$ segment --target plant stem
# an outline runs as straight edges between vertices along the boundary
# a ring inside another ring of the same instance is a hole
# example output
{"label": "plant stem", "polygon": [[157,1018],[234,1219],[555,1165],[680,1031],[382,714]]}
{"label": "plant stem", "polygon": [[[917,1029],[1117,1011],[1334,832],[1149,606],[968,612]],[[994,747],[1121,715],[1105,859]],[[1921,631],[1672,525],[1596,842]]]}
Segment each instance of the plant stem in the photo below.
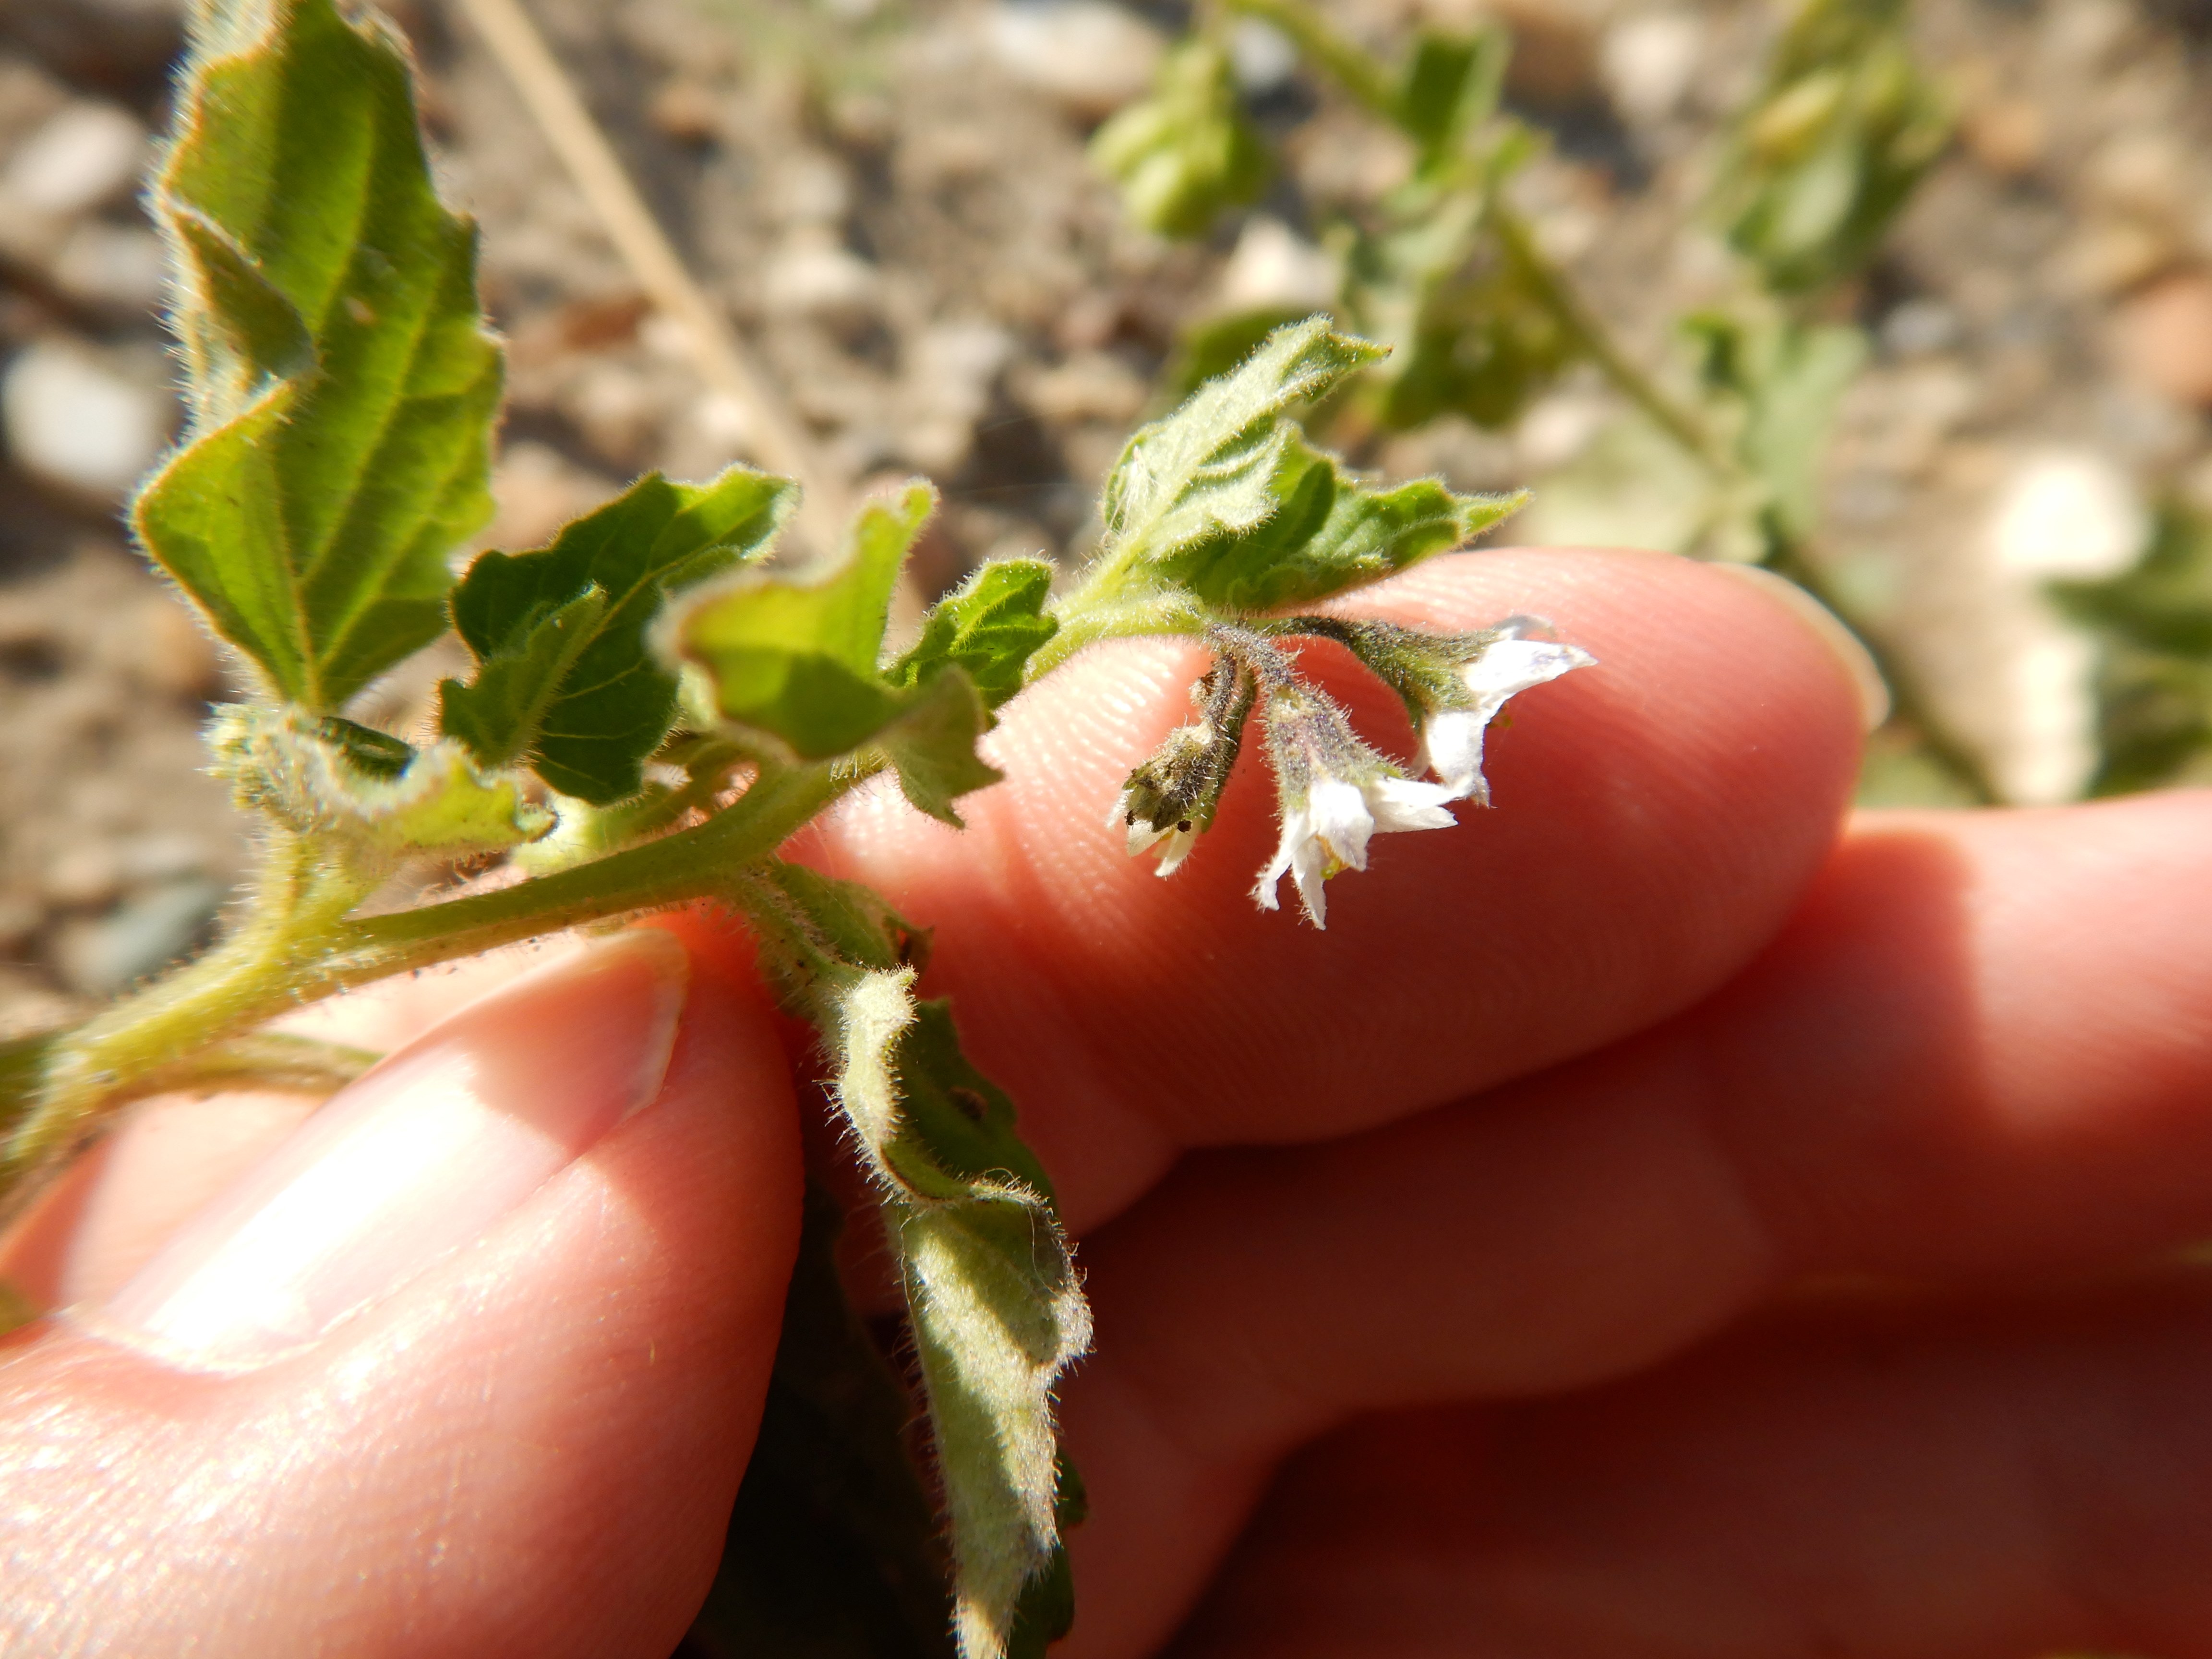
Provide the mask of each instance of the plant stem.
{"label": "plant stem", "polygon": [[1741,471],[1698,414],[1672,398],[1626,356],[1564,275],[1541,252],[1528,223],[1502,195],[1493,191],[1486,210],[1488,221],[1501,248],[1522,279],[1527,291],[1542,306],[1577,348],[1621,394],[1649,416],[1669,438],[1719,477],[1734,480]]}
{"label": "plant stem", "polygon": [[767,768],[737,803],[705,823],[584,865],[501,889],[383,916],[348,918],[368,887],[357,873],[335,869],[288,831],[270,842],[257,896],[238,930],[204,957],[56,1041],[46,1059],[39,1102],[0,1152],[0,1193],[20,1203],[30,1173],[46,1168],[87,1137],[105,1115],[204,1050],[295,1005],[340,990],[526,939],[710,896],[722,890],[734,871],[766,855],[873,769],[816,765]]}
{"label": "plant stem", "polygon": [[1350,94],[1379,117],[1396,124],[1399,106],[1397,88],[1389,75],[1369,53],[1341,35],[1320,15],[1301,0],[1222,0],[1224,10],[1259,19],[1282,32],[1303,54],[1328,70]]}

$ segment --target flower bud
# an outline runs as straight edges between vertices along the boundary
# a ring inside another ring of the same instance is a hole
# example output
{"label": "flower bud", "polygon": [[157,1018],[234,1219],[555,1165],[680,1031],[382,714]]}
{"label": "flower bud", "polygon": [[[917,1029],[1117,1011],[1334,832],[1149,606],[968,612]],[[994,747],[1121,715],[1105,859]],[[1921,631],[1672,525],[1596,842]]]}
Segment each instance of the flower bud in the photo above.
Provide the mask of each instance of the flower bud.
{"label": "flower bud", "polygon": [[1171,732],[1155,752],[1131,773],[1107,819],[1109,827],[1126,826],[1130,856],[1159,845],[1162,853],[1156,873],[1164,878],[1179,867],[1199,835],[1210,826],[1241,749],[1243,726],[1255,696],[1255,681],[1241,667],[1221,660],[1193,688],[1193,699],[1201,711],[1199,719]]}

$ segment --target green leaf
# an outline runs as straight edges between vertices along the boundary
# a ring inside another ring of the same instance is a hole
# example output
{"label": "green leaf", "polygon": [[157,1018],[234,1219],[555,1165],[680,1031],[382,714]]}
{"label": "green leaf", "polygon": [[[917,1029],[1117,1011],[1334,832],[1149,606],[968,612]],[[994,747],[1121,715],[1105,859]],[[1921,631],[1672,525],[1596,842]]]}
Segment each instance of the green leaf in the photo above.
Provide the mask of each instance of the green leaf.
{"label": "green leaf", "polygon": [[1510,49],[1510,39],[1502,28],[1491,27],[1467,35],[1425,29],[1418,38],[1396,97],[1393,118],[1427,156],[1439,156],[1459,148],[1469,133],[1496,112]]}
{"label": "green leaf", "polygon": [[1119,112],[1093,135],[1090,153],[1094,163],[1120,185],[1126,210],[1136,222],[1162,235],[1185,239],[1204,234],[1221,211],[1257,198],[1272,171],[1271,157],[1243,114],[1228,54],[1210,41],[1194,38],[1179,46],[1164,58],[1151,96]]}
{"label": "green leaf", "polygon": [[1168,399],[1178,404],[1207,381],[1234,372],[1278,328],[1304,319],[1304,310],[1278,307],[1266,307],[1204,319],[1187,327],[1179,337],[1174,355],[1162,374],[1160,386]]}
{"label": "green leaf", "polygon": [[1270,516],[1279,505],[1272,482],[1295,431],[1285,416],[1294,405],[1324,395],[1352,371],[1384,356],[1380,347],[1333,332],[1324,315],[1274,331],[1235,374],[1208,382],[1176,412],[1139,430],[1130,440],[1106,484],[1102,508],[1113,553],[1162,561],[1214,534],[1247,531]]}
{"label": "green leaf", "polygon": [[905,697],[898,715],[873,736],[896,769],[903,794],[918,809],[957,829],[963,824],[951,804],[958,796],[1001,781],[1003,775],[981,760],[975,751],[976,740],[992,722],[984,702],[963,670],[948,665]]}
{"label": "green leaf", "polygon": [[2100,763],[2091,793],[2100,795],[2212,781],[2212,518],[2171,502],[2160,510],[2149,548],[2135,568],[2101,581],[2053,583],[2053,596],[2069,615],[2097,632],[2102,648],[2097,685]]}
{"label": "green leaf", "polygon": [[455,855],[504,850],[542,836],[553,827],[554,815],[524,797],[518,777],[483,772],[460,744],[445,739],[419,750],[389,735],[331,717],[318,717],[291,708],[228,704],[218,710],[207,735],[216,762],[210,770],[234,781],[240,804],[266,811],[293,830],[346,848],[357,861],[373,868],[419,852]]}
{"label": "green leaf", "polygon": [[761,1428],[737,1499],[717,1576],[690,1635],[690,1645],[721,1659],[952,1659],[949,1567],[928,1493],[904,1443],[912,1405],[845,1299],[834,1251],[842,1221],[835,1200],[810,1183],[802,1234]]}
{"label": "green leaf", "polygon": [[[955,1625],[963,1659],[1004,1659],[1028,1588],[1053,1576],[1060,1543],[1061,1480],[1051,1394],[1060,1374],[1089,1347],[1091,1320],[1042,1173],[1013,1133],[1011,1108],[963,1059],[942,1004],[925,1015],[910,997],[911,971],[850,973],[837,984],[826,1011],[840,1057],[837,1097],[884,1194],[913,1319],[951,1534],[955,1570]],[[1052,1616],[1051,1591],[1031,1619]]]}
{"label": "green leaf", "polygon": [[1271,487],[1279,504],[1276,512],[1252,528],[1189,545],[1161,568],[1210,606],[1231,611],[1259,611],[1310,602],[1387,577],[1428,556],[1461,546],[1522,506],[1528,495],[1457,495],[1437,480],[1419,480],[1387,489],[1371,489],[1345,471],[1334,459],[1295,441],[1283,452]]}
{"label": "green leaf", "polygon": [[1761,91],[1739,118],[1718,172],[1712,204],[1734,246],[1758,266],[1769,286],[1783,293],[1801,293],[1839,282],[1863,266],[1948,141],[1952,120],[1945,100],[1912,60],[1903,0],[1809,0],[1784,33]]}
{"label": "green leaf", "polygon": [[1843,325],[1802,325],[1778,319],[1752,324],[1724,313],[1702,313],[1686,319],[1685,327],[1700,348],[1700,375],[1708,389],[1737,401],[1738,452],[1763,490],[1763,506],[1786,537],[1800,539],[1817,528],[1819,466],[1841,397],[1864,363],[1868,348],[1863,331]]}
{"label": "green leaf", "polygon": [[975,755],[975,741],[991,724],[988,709],[957,654],[965,618],[977,629],[965,647],[1002,686],[1052,630],[1022,615],[1035,574],[996,580],[975,606],[955,609],[935,635],[886,672],[877,663],[896,571],[937,501],[932,487],[917,482],[891,501],[870,502],[860,513],[840,560],[826,572],[799,578],[749,572],[702,598],[675,621],[667,636],[675,649],[708,671],[716,709],[740,738],[779,756],[807,762],[835,759],[877,744],[896,766],[906,796],[917,808],[957,826],[952,799],[1001,778]]}
{"label": "green leaf", "polygon": [[448,555],[489,517],[488,442],[501,392],[501,353],[482,325],[475,288],[474,228],[437,202],[419,135],[404,52],[378,25],[344,19],[329,0],[272,0],[267,6],[195,7],[193,48],[179,87],[177,135],[151,195],[177,270],[173,324],[184,347],[191,416],[185,446],[145,484],[132,509],[137,535],[222,636],[255,664],[275,694],[313,709],[333,709],[368,680],[444,631]]}
{"label": "green leaf", "polygon": [[996,708],[1021,689],[1026,660],[1057,631],[1057,621],[1044,612],[1054,574],[1052,564],[1042,560],[1017,559],[988,562],[973,573],[959,589],[940,600],[927,615],[920,641],[888,672],[890,683],[905,687],[921,684],[950,665],[963,671],[989,708]]}
{"label": "green leaf", "polygon": [[441,729],[465,743],[485,765],[503,766],[527,760],[550,787],[600,806],[638,793],[643,764],[666,736],[678,707],[678,678],[647,647],[648,633],[665,599],[757,555],[771,544],[796,501],[797,486],[768,474],[734,465],[708,484],[675,483],[650,473],[618,498],[564,528],[547,548],[519,554],[485,552],[471,564],[452,598],[453,622],[481,665],[470,684],[448,679],[441,684]]}
{"label": "green leaf", "polygon": [[793,577],[750,572],[704,597],[678,619],[672,640],[684,656],[702,665],[713,678],[717,708],[725,718],[768,737],[799,759],[819,760],[846,754],[869,740],[904,711],[907,702],[878,672],[878,657],[897,571],[937,500],[931,486],[915,483],[894,501],[864,506],[838,561],[826,573]]}

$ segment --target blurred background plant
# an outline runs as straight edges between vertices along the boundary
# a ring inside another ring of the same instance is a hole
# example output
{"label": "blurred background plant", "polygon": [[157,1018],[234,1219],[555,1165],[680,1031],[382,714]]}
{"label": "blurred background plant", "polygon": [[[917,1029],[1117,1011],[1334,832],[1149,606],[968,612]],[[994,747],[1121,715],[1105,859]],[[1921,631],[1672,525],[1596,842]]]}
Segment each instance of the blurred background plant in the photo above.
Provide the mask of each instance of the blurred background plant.
{"label": "blurred background plant", "polygon": [[[2212,777],[2212,17],[2197,0],[526,0],[585,105],[709,307],[737,331],[836,489],[920,471],[948,501],[919,559],[923,586],[944,589],[991,552],[1082,556],[1095,489],[1130,426],[1284,318],[1323,308],[1399,349],[1323,412],[1328,438],[1382,475],[1537,491],[1504,539],[1638,544],[1771,566],[1818,592],[1881,653],[1900,707],[1869,757],[1868,799],[2046,801]],[[114,507],[172,429],[174,397],[156,323],[161,259],[134,196],[176,40],[178,0],[0,0],[0,1029],[50,1024],[159,965],[201,934],[240,866],[239,822],[202,763],[195,729],[225,670],[121,540]],[[487,294],[512,342],[514,394],[485,545],[526,545],[649,465],[694,477],[763,447],[763,414],[711,372],[667,297],[625,259],[458,0],[389,4],[426,69],[433,146],[451,194],[483,222]],[[449,664],[418,660],[366,692],[356,713],[405,730]]]}

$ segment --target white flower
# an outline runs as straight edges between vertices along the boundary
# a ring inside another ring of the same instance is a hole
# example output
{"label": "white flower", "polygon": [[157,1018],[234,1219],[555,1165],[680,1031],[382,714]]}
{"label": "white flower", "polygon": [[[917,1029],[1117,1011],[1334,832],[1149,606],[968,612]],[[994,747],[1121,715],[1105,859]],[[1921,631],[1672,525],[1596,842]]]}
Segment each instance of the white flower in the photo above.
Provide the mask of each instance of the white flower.
{"label": "white flower", "polygon": [[1157,823],[1141,815],[1146,809],[1134,789],[1124,789],[1106,819],[1108,828],[1125,828],[1127,852],[1133,858],[1156,846],[1162,847],[1155,873],[1163,878],[1172,874],[1188,856],[1197,839],[1199,825],[1188,818]]}
{"label": "white flower", "polygon": [[1482,805],[1489,805],[1489,788],[1482,769],[1486,728],[1510,696],[1596,661],[1590,653],[1574,646],[1522,637],[1521,629],[1534,625],[1529,619],[1516,618],[1504,625],[1504,632],[1459,670],[1470,701],[1432,710],[1422,722],[1419,762],[1440,780],[1448,799],[1469,799]]}
{"label": "white flower", "polygon": [[1447,787],[1407,779],[1379,766],[1361,781],[1328,774],[1314,778],[1299,802],[1285,801],[1281,839],[1273,860],[1261,876],[1253,895],[1262,908],[1278,908],[1277,886],[1284,873],[1292,873],[1305,910],[1317,928],[1325,927],[1325,880],[1342,869],[1365,870],[1368,842],[1372,834],[1449,827],[1455,820],[1443,803],[1453,798]]}

